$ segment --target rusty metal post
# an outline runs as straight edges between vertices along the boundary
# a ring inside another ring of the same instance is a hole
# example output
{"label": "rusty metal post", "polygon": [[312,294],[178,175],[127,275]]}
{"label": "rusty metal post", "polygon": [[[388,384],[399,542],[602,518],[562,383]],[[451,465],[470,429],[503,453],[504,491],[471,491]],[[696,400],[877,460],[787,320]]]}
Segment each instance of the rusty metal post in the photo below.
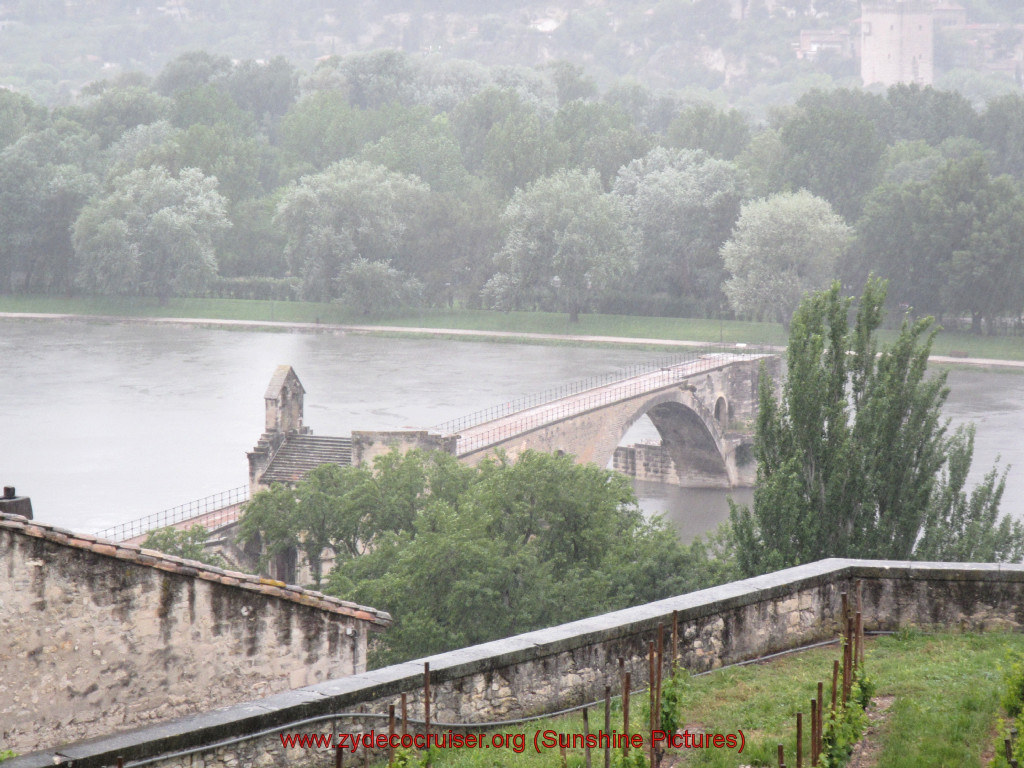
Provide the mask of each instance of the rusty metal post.
{"label": "rusty metal post", "polygon": [[851,648],[848,642],[844,644],[843,663],[842,673],[843,677],[841,689],[841,703],[843,708],[846,708],[850,688]]}
{"label": "rusty metal post", "polygon": [[629,714],[630,696],[631,673],[626,672],[623,693],[623,721],[624,723],[623,732],[625,736],[624,742],[623,753],[624,757],[628,756],[630,746],[629,742],[630,730]]}
{"label": "rusty metal post", "polygon": [[854,666],[858,671],[862,667],[863,651],[862,613],[858,610],[855,615],[854,632]]}
{"label": "rusty metal post", "polygon": [[802,761],[803,747],[802,713],[796,713],[796,768],[803,768],[803,759]]}
{"label": "rusty metal post", "polygon": [[582,709],[582,713],[584,736],[584,744],[585,768],[591,768],[591,753],[589,743],[589,737],[590,736],[588,706]]}
{"label": "rusty metal post", "polygon": [[657,663],[656,686],[655,701],[656,705],[655,718],[654,716],[655,725],[652,731],[660,727],[661,723],[661,709],[662,703],[661,699],[663,672],[663,660],[664,644],[663,640],[664,630],[664,624],[658,623],[657,648]]}
{"label": "rusty metal post", "polygon": [[831,713],[834,714],[836,709],[839,666],[839,660],[835,659],[833,665],[832,691],[831,702]]}
{"label": "rusty metal post", "polygon": [[[846,592],[842,592],[840,596],[841,600],[841,613],[839,623],[840,632],[845,635],[847,625],[847,621],[849,606],[848,596]],[[847,640],[849,638],[843,638]]]}
{"label": "rusty metal post", "polygon": [[818,729],[818,702],[812,698],[811,703],[811,738],[810,740],[811,754],[810,766],[817,766],[817,758],[818,752],[816,747],[818,738],[817,727]]}
{"label": "rusty metal post", "polygon": [[604,768],[610,768],[611,763],[610,759],[611,751],[611,685],[605,685],[605,718],[604,731],[607,738],[604,751]]}
{"label": "rusty metal post", "polygon": [[335,751],[335,768],[343,768],[344,753],[344,749],[339,747]]}
{"label": "rusty metal post", "polygon": [[[863,624],[862,620],[858,619],[858,628],[857,626],[859,656],[855,658],[855,662],[858,668],[862,668],[864,661],[864,645]],[[858,616],[863,616],[862,589],[862,579],[856,580],[856,612]]]}
{"label": "rusty metal post", "polygon": [[782,744],[778,744],[777,748],[778,756],[778,764],[779,768],[786,768],[784,760],[784,747]]}
{"label": "rusty metal post", "polygon": [[649,641],[648,665],[649,677],[649,730],[652,731],[656,728],[654,720],[656,707],[655,700],[655,690],[656,686],[655,679],[655,645],[654,641]]}
{"label": "rusty metal post", "polygon": [[679,662],[678,647],[679,633],[678,610],[673,610],[673,617],[672,642],[672,660],[671,664],[673,671]]}
{"label": "rusty metal post", "polygon": [[393,738],[395,734],[395,705],[390,703],[388,711],[388,733],[389,737],[388,756],[388,765],[392,766],[394,762],[394,755]]}
{"label": "rusty metal post", "polygon": [[424,662],[424,734],[428,737],[427,742],[429,747],[430,717],[430,667],[429,662]]}

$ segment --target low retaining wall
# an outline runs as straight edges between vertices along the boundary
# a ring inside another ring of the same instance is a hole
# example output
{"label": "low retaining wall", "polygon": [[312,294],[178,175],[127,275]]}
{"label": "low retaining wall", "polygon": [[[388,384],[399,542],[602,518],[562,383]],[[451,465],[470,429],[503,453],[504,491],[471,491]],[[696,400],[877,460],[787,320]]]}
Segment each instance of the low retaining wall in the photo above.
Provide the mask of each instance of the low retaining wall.
{"label": "low retaining wall", "polygon": [[[322,732],[352,729],[348,720],[288,728],[297,721],[343,712],[385,713],[406,692],[412,718],[422,717],[422,662],[430,661],[432,682],[432,719],[436,722],[477,722],[528,715],[601,698],[606,683],[618,691],[618,658],[624,658],[636,681],[645,681],[648,643],[655,639],[659,623],[670,629],[675,611],[680,625],[680,658],[694,672],[836,636],[841,592],[853,593],[856,580],[862,581],[864,621],[867,630],[892,630],[906,625],[969,629],[1020,629],[1024,624],[1024,567],[989,564],[941,564],[831,559],[579,621],[307,687],[137,731],[56,748],[13,759],[3,768],[41,768],[54,765],[111,766],[119,755],[129,762],[152,758],[159,768],[312,765],[333,765],[333,754],[330,750],[282,749],[279,731],[223,746],[206,746],[271,729]],[[201,747],[201,753],[172,755]]]}

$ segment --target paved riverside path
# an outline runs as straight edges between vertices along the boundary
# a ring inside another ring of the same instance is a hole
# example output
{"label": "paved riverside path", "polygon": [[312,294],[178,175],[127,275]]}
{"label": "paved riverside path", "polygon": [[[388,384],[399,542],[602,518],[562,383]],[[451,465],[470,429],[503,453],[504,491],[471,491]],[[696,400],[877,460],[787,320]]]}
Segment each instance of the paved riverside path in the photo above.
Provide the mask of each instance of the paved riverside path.
{"label": "paved riverside path", "polygon": [[[54,313],[0,312],[0,319],[23,319],[77,321],[92,321],[110,323],[142,323],[162,325],[183,325],[257,330],[261,328],[301,332],[378,333],[477,338],[520,339],[527,341],[571,341],[584,343],[677,347],[703,347],[717,343],[710,341],[702,341],[595,335],[580,335],[511,331],[498,331],[423,327],[367,325],[203,318],[156,317]],[[1024,370],[1024,360],[1015,360],[931,355],[928,361],[939,364],[1006,367]],[[758,349],[783,353],[785,348],[758,345]]]}

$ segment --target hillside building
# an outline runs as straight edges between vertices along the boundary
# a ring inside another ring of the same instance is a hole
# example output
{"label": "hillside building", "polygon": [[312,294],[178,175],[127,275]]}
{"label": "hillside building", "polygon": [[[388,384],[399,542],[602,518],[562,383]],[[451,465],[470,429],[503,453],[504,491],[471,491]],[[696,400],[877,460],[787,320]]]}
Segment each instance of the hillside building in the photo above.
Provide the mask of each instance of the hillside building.
{"label": "hillside building", "polygon": [[882,84],[886,87],[903,83],[925,86],[933,84],[934,68],[935,4],[920,0],[891,0],[887,2],[866,2],[862,4],[861,27],[861,74],[864,85]]}

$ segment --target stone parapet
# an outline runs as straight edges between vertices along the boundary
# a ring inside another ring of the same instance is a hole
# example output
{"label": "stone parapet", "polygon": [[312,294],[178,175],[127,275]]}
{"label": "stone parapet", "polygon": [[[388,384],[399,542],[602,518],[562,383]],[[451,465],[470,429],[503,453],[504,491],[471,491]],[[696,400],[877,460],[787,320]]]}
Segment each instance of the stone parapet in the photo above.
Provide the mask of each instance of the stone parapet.
{"label": "stone parapet", "polygon": [[[831,559],[460,650],[323,683],[150,728],[35,753],[11,760],[3,768],[37,768],[70,763],[81,767],[111,765],[119,755],[130,761],[156,758],[150,765],[166,768],[192,766],[276,766],[333,764],[330,752],[281,748],[279,730],[337,732],[352,725],[329,716],[342,712],[383,713],[405,693],[411,705],[410,717],[422,717],[421,694],[423,663],[430,662],[433,694],[432,711],[435,722],[479,722],[530,715],[600,698],[607,683],[618,691],[618,658],[622,656],[637,681],[646,679],[646,654],[660,624],[670,629],[674,615],[680,624],[680,659],[692,671],[704,670],[835,637],[841,592],[853,592],[856,582],[861,580],[865,629],[893,630],[906,625],[971,629],[1020,629],[1024,623],[1024,566],[895,562]],[[272,729],[278,730],[241,742],[238,737]]]}

